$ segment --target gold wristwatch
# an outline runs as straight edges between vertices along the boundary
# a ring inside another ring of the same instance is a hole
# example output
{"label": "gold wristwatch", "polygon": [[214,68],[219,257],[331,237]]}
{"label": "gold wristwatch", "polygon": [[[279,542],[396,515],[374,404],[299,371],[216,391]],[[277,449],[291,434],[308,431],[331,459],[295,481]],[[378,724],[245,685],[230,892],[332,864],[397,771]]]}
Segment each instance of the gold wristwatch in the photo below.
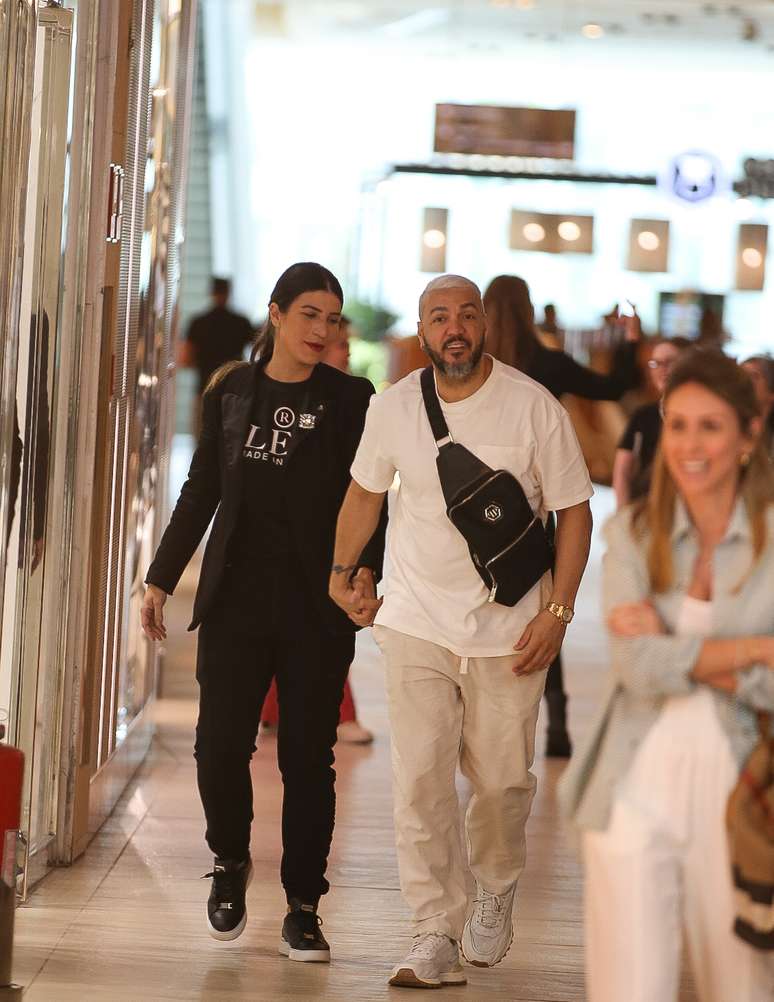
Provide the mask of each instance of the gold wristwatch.
{"label": "gold wristwatch", "polygon": [[574,616],[574,611],[571,607],[559,604],[551,601],[545,608],[565,625],[568,625],[572,620]]}

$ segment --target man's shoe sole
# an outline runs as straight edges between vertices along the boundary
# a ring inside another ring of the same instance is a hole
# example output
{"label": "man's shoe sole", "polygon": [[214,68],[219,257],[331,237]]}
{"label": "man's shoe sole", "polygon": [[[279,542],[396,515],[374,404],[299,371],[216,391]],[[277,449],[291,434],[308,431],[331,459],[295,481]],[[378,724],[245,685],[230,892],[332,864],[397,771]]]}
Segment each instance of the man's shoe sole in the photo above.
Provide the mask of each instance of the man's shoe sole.
{"label": "man's shoe sole", "polygon": [[278,952],[292,961],[318,963],[330,963],[331,959],[331,955],[329,950],[299,950],[291,947],[286,941],[282,940],[278,948]]}
{"label": "man's shoe sole", "polygon": [[431,982],[420,979],[410,967],[396,969],[387,983],[392,986],[422,989],[440,988],[451,985],[467,985],[467,979],[464,972],[451,972],[440,975],[439,980]]}
{"label": "man's shoe sole", "polygon": [[511,932],[511,937],[507,947],[501,956],[497,960],[492,963],[470,959],[465,952],[464,943],[464,935],[460,945],[460,950],[462,955],[466,962],[476,967],[483,968],[491,968],[497,966],[506,957],[512,946],[514,938],[513,928]]}

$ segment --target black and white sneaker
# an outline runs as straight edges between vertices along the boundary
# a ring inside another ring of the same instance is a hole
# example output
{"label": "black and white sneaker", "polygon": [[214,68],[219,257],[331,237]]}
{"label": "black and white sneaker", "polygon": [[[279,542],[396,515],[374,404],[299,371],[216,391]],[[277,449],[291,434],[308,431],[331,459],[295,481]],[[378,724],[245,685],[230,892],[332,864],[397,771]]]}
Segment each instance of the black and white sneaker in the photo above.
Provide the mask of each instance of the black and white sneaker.
{"label": "black and white sneaker", "polygon": [[291,960],[305,962],[329,963],[331,958],[329,945],[321,931],[322,921],[317,914],[315,905],[303,903],[295,898],[289,901],[290,908],[283,923],[282,937],[278,952]]}
{"label": "black and white sneaker", "polygon": [[213,871],[203,876],[212,879],[212,886],[207,905],[207,923],[210,934],[214,939],[221,941],[232,941],[239,937],[245,928],[247,919],[246,906],[246,891],[252,878],[252,866],[250,858],[243,861],[220,859],[215,857]]}

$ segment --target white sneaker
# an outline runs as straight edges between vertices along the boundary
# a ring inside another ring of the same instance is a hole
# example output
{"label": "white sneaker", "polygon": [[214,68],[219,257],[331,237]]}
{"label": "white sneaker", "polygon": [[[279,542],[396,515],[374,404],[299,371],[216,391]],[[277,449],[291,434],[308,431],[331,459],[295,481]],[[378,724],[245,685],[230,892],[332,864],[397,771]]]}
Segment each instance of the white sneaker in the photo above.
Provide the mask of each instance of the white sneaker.
{"label": "white sneaker", "polygon": [[477,893],[472,914],[464,926],[462,942],[462,952],[465,959],[474,966],[491,967],[499,963],[506,955],[513,941],[513,923],[512,914],[516,885],[503,895],[495,895],[488,892],[477,883]]}
{"label": "white sneaker", "polygon": [[394,968],[389,981],[389,985],[416,988],[439,988],[447,984],[463,985],[468,982],[460,962],[458,944],[445,935],[437,932],[431,932],[415,936],[412,947],[404,960]]}
{"label": "white sneaker", "polygon": [[364,727],[357,720],[346,721],[338,725],[337,730],[337,740],[342,743],[363,744],[369,744],[373,742],[374,738],[373,733]]}

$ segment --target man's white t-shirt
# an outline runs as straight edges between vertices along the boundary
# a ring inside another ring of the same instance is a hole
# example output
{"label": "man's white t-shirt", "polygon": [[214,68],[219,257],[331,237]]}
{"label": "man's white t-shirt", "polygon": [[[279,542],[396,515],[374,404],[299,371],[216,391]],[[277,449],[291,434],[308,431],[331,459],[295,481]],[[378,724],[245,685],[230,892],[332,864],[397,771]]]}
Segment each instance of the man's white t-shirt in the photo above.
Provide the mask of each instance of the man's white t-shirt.
{"label": "man's white t-shirt", "polygon": [[[525,626],[544,607],[551,579],[548,574],[514,608],[488,602],[489,592],[474,567],[465,540],[447,516],[436,466],[437,450],[423,404],[419,370],[415,371],[380,395],[372,396],[361,441],[351,469],[352,477],[363,489],[376,493],[387,492],[398,472],[399,485],[388,529],[388,563],[383,602],[375,623],[445,647],[460,657],[502,656],[511,653]],[[548,511],[565,509],[589,499],[594,492],[569,416],[551,394],[528,376],[493,359],[493,369],[482,387],[464,401],[440,404],[453,438],[494,469],[505,469],[518,478],[534,511],[544,517]]]}

